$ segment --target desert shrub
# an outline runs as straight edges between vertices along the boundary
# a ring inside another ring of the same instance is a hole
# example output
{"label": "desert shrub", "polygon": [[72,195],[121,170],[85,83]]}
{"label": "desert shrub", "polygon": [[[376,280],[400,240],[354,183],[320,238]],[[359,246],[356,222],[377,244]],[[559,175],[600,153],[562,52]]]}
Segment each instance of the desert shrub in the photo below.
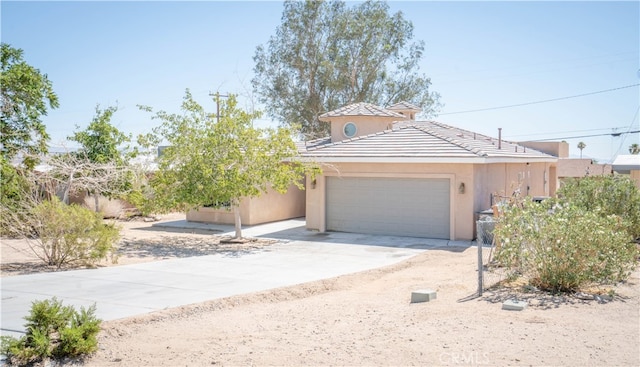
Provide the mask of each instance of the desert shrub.
{"label": "desert shrub", "polygon": [[55,197],[50,200],[40,203],[31,213],[31,221],[35,236],[30,242],[35,244],[36,254],[49,265],[59,268],[66,264],[85,265],[92,265],[108,256],[114,249],[114,245],[119,237],[119,229],[114,224],[104,223],[100,214],[74,204],[66,206]]}
{"label": "desert shrub", "polygon": [[638,249],[627,231],[625,221],[618,215],[602,213],[602,209],[596,208],[590,211],[566,201],[548,200],[539,204],[527,199],[506,207],[497,223],[494,233],[500,244],[494,259],[515,274],[525,276],[533,284],[543,289],[553,291],[573,291],[585,285],[596,283],[602,284],[613,283],[626,279],[637,264]]}
{"label": "desert shrub", "polygon": [[576,179],[567,180],[558,191],[557,195],[563,201],[569,202],[578,207],[590,212],[597,212],[601,215],[605,216],[612,215],[618,215],[624,222],[626,231],[635,239],[640,239],[640,191],[636,186],[633,180],[626,176],[617,175],[613,176],[593,176]]}
{"label": "desert shrub", "polygon": [[101,321],[95,317],[95,304],[87,309],[81,307],[79,312],[71,306],[64,306],[54,297],[53,299],[33,302],[29,315],[25,317],[26,335],[20,338],[2,336],[2,342],[0,348],[0,353],[6,356],[11,364],[22,365],[27,365],[53,358],[58,359],[66,357],[77,357],[95,352],[98,346],[97,337]]}

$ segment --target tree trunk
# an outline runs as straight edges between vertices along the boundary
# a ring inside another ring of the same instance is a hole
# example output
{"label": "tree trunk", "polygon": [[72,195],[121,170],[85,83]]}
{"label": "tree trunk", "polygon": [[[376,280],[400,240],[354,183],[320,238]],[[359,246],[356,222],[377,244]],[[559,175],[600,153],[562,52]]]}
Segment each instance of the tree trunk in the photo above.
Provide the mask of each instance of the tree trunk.
{"label": "tree trunk", "polygon": [[99,213],[99,197],[97,193],[94,193],[94,197],[95,211],[97,213]]}
{"label": "tree trunk", "polygon": [[241,239],[242,237],[241,224],[241,220],[240,209],[239,205],[234,205],[233,208],[234,215],[235,231],[235,238],[237,239]]}
{"label": "tree trunk", "polygon": [[63,200],[62,198],[63,203],[69,205],[69,199],[70,191],[73,179],[73,176],[70,176],[69,180],[67,184],[63,195]]}

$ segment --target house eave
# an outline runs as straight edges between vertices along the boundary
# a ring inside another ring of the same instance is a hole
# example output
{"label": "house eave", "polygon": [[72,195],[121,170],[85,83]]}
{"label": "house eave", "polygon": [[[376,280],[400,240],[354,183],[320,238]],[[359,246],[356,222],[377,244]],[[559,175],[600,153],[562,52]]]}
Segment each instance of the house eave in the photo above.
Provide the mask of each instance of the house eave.
{"label": "house eave", "polygon": [[552,157],[348,157],[344,156],[328,157],[318,157],[306,156],[298,159],[305,162],[328,163],[415,163],[426,164],[430,163],[437,164],[482,164],[505,163],[556,163],[558,158]]}

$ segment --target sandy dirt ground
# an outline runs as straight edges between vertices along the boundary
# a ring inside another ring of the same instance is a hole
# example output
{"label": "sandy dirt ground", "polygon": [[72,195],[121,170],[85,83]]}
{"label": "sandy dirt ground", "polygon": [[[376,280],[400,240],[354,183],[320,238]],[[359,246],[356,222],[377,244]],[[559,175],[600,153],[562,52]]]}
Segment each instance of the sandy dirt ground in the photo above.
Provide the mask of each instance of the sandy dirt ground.
{"label": "sandy dirt ground", "polygon": [[[471,298],[476,289],[476,248],[443,248],[431,250],[392,266],[301,285],[236,296],[120,320],[103,322],[97,353],[81,362],[70,362],[66,364],[93,366],[263,366],[267,365],[308,366],[346,365],[371,366],[449,365],[528,366],[640,366],[640,271],[635,271],[629,280],[615,288],[616,296],[612,299],[586,300],[571,296],[558,296],[509,288],[485,292],[481,298]],[[160,261],[171,257],[197,256],[224,251],[237,251],[239,246],[268,246],[270,243],[251,243],[227,247],[216,244],[216,236],[209,233],[185,233],[150,230],[150,223],[125,221],[118,264],[105,263],[100,266],[116,266],[143,261]],[[39,266],[23,242],[2,239],[2,276],[50,270]],[[424,303],[410,303],[411,291],[430,289],[437,291],[437,299]],[[529,302],[525,311],[502,311],[502,302],[515,297]],[[180,218],[168,216],[164,220]]]}

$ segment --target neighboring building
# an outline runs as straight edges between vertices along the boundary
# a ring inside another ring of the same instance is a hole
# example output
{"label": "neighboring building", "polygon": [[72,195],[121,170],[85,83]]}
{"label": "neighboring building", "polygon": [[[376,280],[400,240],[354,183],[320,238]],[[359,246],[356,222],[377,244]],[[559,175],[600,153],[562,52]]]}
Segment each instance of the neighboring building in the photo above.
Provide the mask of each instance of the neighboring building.
{"label": "neighboring building", "polygon": [[613,172],[611,164],[600,164],[589,158],[569,158],[569,144],[564,141],[558,142],[548,141],[542,142],[528,141],[526,142],[519,142],[519,144],[529,147],[554,156],[558,158],[557,169],[557,175],[560,185],[563,180],[570,178],[579,178],[587,176],[600,175],[609,175]]}
{"label": "neighboring building", "polygon": [[613,172],[611,164],[600,164],[595,162],[591,159],[569,158],[562,158],[558,160],[558,178],[561,182],[568,178],[579,178],[588,176],[603,175],[609,175]]}
{"label": "neighboring building", "polygon": [[640,189],[640,155],[618,155],[612,164],[614,171],[620,174],[627,174],[636,182],[636,186]]}
{"label": "neighboring building", "polygon": [[557,188],[557,158],[527,147],[432,121],[416,121],[412,119],[420,109],[404,101],[389,108],[382,108],[368,103],[357,103],[321,115],[320,120],[331,124],[331,137],[302,143],[299,148],[303,158],[322,164],[323,174],[313,179],[307,177],[306,204],[306,228],[321,231],[337,231],[464,240],[472,240],[475,236],[475,223],[478,212],[491,208],[496,196],[508,197],[518,190],[524,195],[537,196],[552,196]]}

